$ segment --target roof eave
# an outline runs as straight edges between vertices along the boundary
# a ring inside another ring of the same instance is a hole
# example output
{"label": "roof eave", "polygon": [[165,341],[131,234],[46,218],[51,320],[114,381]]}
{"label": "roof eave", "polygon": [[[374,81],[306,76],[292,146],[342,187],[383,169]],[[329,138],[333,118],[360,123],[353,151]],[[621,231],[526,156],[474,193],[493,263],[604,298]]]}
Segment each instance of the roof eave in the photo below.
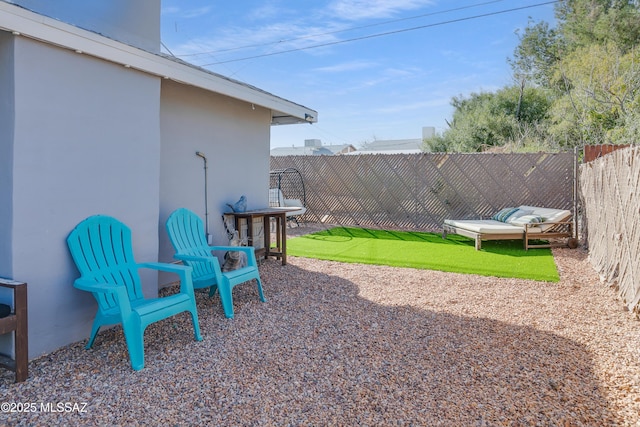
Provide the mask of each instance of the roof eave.
{"label": "roof eave", "polygon": [[111,39],[101,35],[36,13],[0,0],[0,29],[10,32],[17,36],[23,36],[73,51],[79,54],[85,54],[167,79],[231,97],[269,109],[272,113],[272,124],[315,123],[318,115],[316,111],[241,82],[220,75],[184,62],[171,59],[162,55],[146,51]]}

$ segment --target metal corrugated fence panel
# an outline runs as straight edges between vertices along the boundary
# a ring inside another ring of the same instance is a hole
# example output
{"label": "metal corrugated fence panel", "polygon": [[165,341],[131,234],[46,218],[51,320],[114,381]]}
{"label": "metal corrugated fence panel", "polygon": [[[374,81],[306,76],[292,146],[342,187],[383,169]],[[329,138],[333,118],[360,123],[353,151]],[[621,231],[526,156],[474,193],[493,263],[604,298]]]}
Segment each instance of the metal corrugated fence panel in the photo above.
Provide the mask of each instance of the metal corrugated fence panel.
{"label": "metal corrugated fence panel", "polygon": [[573,210],[573,191],[574,153],[489,154],[485,153],[425,153],[419,154],[325,156],[293,156],[271,157],[271,169],[295,168],[301,172],[305,183],[307,202],[306,221],[396,229],[440,230],[445,218],[461,219],[486,217],[507,206],[531,205]]}
{"label": "metal corrugated fence panel", "polygon": [[629,147],[629,144],[621,145],[605,144],[603,145],[588,145],[583,147],[584,154],[583,158],[583,162],[586,163],[594,160],[619,149],[623,149]]}

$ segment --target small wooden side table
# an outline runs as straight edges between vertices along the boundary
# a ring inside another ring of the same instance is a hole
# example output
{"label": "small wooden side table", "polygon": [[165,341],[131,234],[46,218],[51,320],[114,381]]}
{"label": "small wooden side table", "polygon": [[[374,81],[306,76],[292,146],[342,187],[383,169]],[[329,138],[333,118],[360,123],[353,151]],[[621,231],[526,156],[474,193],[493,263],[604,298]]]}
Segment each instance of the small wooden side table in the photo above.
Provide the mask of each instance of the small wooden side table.
{"label": "small wooden side table", "polygon": [[0,278],[0,287],[9,288],[13,290],[14,311],[8,316],[0,319],[0,334],[5,334],[11,332],[15,332],[14,343],[15,360],[6,356],[0,355],[0,365],[15,372],[16,376],[16,382],[21,382],[26,380],[28,376],[28,322],[27,299],[27,284],[22,282],[18,282],[8,279]]}
{"label": "small wooden side table", "polygon": [[[236,230],[240,230],[239,223],[241,219],[246,219],[247,223],[247,237],[249,246],[254,246],[253,229],[253,218],[263,218],[264,236],[264,248],[255,249],[256,257],[263,256],[266,258],[272,256],[277,259],[281,259],[282,265],[286,265],[286,213],[300,209],[298,208],[264,208],[262,209],[256,209],[243,212],[238,212],[228,213],[233,216]],[[276,247],[271,247],[270,219],[274,217],[276,224]]]}

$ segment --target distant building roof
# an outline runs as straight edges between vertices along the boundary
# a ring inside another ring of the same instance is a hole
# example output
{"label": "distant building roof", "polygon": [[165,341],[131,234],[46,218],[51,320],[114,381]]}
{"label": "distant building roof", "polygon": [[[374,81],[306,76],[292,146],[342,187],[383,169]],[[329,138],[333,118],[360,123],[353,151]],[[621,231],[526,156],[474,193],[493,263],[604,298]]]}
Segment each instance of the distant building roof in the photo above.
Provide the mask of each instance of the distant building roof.
{"label": "distant building roof", "polygon": [[335,155],[346,154],[356,150],[354,146],[350,144],[342,144],[340,145],[318,145],[316,146],[308,145],[301,147],[277,147],[270,150],[270,154],[273,156],[305,155]]}
{"label": "distant building roof", "polygon": [[402,139],[400,140],[377,140],[366,144],[361,148],[352,154],[402,154],[419,153],[423,152],[423,143],[422,139]]}
{"label": "distant building roof", "polygon": [[341,144],[337,145],[326,145],[321,147],[329,150],[334,154],[345,154],[351,152],[356,151],[356,149],[353,145],[349,144]]}
{"label": "distant building roof", "polygon": [[277,147],[270,150],[270,156],[278,156],[311,155],[317,156],[322,155],[333,155],[334,153],[330,150],[325,147],[315,147],[312,146],[308,147]]}

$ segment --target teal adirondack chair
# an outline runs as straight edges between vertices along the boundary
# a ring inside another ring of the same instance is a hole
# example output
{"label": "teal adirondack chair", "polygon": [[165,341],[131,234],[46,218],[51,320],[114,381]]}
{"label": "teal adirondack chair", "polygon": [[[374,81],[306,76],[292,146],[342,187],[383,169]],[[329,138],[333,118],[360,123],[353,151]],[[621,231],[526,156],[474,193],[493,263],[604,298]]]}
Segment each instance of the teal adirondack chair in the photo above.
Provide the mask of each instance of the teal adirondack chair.
{"label": "teal adirondack chair", "polygon": [[[265,302],[260,276],[253,247],[229,246],[210,246],[207,242],[202,220],[193,212],[187,209],[181,208],[173,212],[169,217],[166,223],[166,228],[171,242],[176,252],[175,258],[182,261],[193,268],[193,283],[195,289],[204,288],[210,288],[210,297],[219,289],[221,301],[226,318],[234,318],[232,294],[232,288],[239,284],[255,279],[257,283],[260,300]],[[247,254],[247,266],[231,271],[226,272],[222,271],[217,257],[213,255],[211,251],[240,251]]]}
{"label": "teal adirondack chair", "polygon": [[[146,327],[152,323],[185,311],[190,312],[193,324],[195,341],[202,341],[198,320],[190,267],[160,263],[136,263],[133,256],[131,230],[126,225],[114,218],[108,216],[96,215],[86,219],[76,226],[67,239],[68,246],[74,261],[81,275],[74,283],[75,287],[81,290],[92,292],[99,305],[86,349],[91,348],[102,325],[122,324],[132,367],[136,371],[144,368],[144,332]],[[178,274],[180,281],[180,293],[160,298],[146,299],[143,294],[138,270],[142,268],[160,270]]]}

